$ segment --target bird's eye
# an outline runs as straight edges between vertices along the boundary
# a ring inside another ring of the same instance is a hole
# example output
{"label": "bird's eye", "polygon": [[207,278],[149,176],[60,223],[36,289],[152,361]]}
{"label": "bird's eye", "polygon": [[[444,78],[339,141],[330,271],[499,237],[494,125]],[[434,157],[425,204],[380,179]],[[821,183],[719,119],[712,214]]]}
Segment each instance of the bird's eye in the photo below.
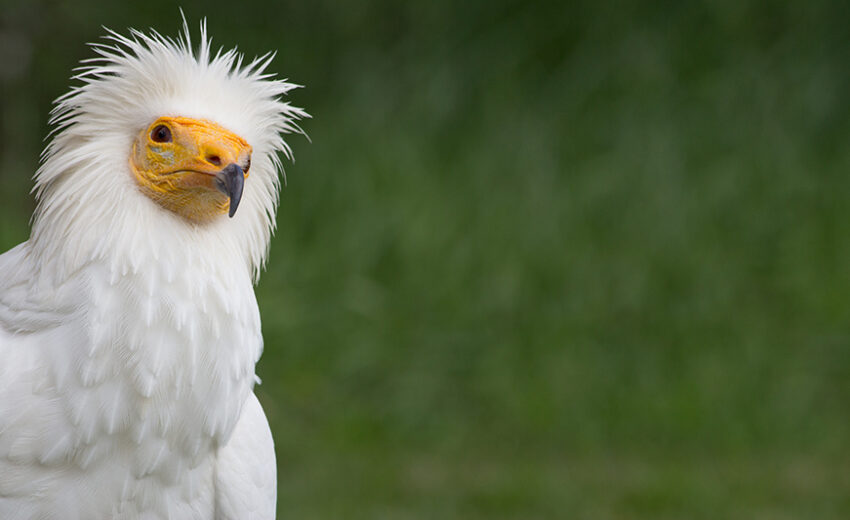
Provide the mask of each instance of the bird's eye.
{"label": "bird's eye", "polygon": [[172,141],[172,134],[170,130],[167,126],[160,124],[153,128],[150,135],[151,139],[155,142],[160,143],[166,143]]}
{"label": "bird's eye", "polygon": [[247,161],[243,169],[243,172],[247,173],[249,170],[251,166],[251,159],[252,158],[248,157]]}

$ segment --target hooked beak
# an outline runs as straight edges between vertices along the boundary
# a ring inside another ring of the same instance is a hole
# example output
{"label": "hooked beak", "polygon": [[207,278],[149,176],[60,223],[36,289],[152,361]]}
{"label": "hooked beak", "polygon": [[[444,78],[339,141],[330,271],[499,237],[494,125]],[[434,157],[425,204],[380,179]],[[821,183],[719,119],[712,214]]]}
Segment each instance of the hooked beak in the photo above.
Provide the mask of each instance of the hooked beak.
{"label": "hooked beak", "polygon": [[241,167],[234,163],[231,163],[215,175],[215,185],[218,190],[229,197],[230,202],[228,215],[232,218],[235,214],[241,199],[243,191],[245,175]]}

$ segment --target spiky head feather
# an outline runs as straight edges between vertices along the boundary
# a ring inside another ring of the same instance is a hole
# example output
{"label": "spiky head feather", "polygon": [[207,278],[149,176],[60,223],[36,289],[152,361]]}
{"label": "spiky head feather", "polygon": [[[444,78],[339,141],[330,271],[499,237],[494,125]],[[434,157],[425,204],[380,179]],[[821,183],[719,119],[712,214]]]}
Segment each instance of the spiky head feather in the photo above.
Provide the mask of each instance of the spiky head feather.
{"label": "spiky head feather", "polygon": [[[39,256],[37,264],[52,271],[51,276],[59,281],[90,260],[107,260],[116,271],[136,271],[145,260],[208,262],[221,255],[248,268],[255,280],[265,262],[279,198],[281,164],[279,154],[291,159],[291,150],[282,135],[301,131],[296,121],[309,115],[281,98],[296,86],[265,72],[274,54],[263,55],[247,63],[236,49],[214,53],[203,21],[198,49],[194,49],[186,21],[182,34],[177,41],[154,32],[147,34],[132,29],[128,38],[110,30],[105,43],[91,44],[97,56],[84,61],[74,78],[80,83],[56,101],[51,120],[54,129],[35,179],[36,206],[31,241],[32,253]],[[160,208],[138,190],[127,164],[134,136],[158,117],[166,115],[211,120],[243,137],[254,148],[250,179],[246,181],[241,207],[233,219],[223,218],[200,226]]]}

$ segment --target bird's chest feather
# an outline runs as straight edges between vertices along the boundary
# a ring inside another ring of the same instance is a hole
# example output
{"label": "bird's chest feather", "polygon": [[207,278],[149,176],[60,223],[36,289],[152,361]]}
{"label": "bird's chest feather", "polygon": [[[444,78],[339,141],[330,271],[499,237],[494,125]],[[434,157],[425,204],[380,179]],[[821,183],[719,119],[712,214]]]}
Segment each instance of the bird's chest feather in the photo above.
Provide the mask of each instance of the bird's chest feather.
{"label": "bird's chest feather", "polygon": [[[48,413],[40,413],[38,430],[47,432],[20,453],[28,451],[41,465],[64,472],[84,471],[87,486],[98,486],[116,518],[123,512],[157,511],[165,517],[190,518],[203,515],[212,502],[212,481],[217,447],[227,442],[255,380],[254,368],[262,348],[259,315],[249,276],[210,271],[209,266],[179,271],[166,264],[143,270],[123,272],[92,264],[70,291],[84,294],[74,326],[42,343],[43,358],[33,362],[48,364],[50,377],[37,391],[52,404]],[[162,510],[165,505],[185,509],[176,516]],[[91,504],[90,511],[103,511],[104,504]]]}

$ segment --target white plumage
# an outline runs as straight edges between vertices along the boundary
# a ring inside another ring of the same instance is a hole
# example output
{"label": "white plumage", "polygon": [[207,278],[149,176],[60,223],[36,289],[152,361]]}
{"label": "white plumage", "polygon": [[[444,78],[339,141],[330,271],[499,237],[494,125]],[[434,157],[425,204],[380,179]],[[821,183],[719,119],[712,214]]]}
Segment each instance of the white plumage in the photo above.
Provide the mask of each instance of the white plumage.
{"label": "white plumage", "polygon": [[[0,256],[0,518],[6,520],[59,519],[273,519],[276,487],[274,453],[267,420],[252,390],[262,345],[259,314],[253,288],[266,257],[278,200],[278,153],[291,154],[281,134],[300,131],[295,121],[307,114],[279,99],[295,86],[267,75],[268,55],[244,65],[235,50],[212,55],[203,23],[199,48],[193,52],[187,27],[179,41],[133,31],[129,38],[110,32],[107,43],[93,46],[98,57],[87,61],[77,77],[81,84],[59,99],[53,114],[54,133],[35,178],[38,204],[29,240]],[[199,224],[162,207],[143,192],[130,170],[130,151],[141,132],[161,116],[193,118],[214,123],[243,138],[253,150],[241,204],[233,219],[224,215]]]}

